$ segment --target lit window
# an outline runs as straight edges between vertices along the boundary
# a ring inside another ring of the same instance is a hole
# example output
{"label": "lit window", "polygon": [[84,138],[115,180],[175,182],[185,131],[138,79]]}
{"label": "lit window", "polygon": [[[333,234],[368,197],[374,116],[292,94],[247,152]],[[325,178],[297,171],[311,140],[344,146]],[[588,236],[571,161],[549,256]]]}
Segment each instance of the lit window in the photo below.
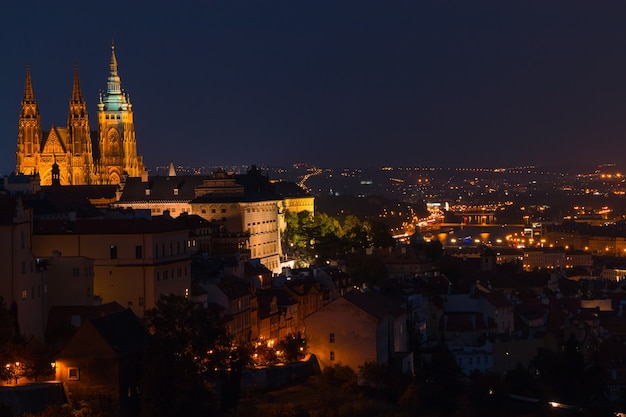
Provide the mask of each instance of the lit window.
{"label": "lit window", "polygon": [[80,376],[79,372],[79,368],[68,368],[68,380],[79,380],[79,376]]}

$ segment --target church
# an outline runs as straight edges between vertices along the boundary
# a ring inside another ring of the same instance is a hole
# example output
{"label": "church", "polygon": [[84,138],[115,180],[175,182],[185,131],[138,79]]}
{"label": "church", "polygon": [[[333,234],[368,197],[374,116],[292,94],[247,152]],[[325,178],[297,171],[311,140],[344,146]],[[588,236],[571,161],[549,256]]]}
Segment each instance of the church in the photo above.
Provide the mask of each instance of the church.
{"label": "church", "polygon": [[97,117],[98,131],[90,130],[86,102],[82,95],[77,67],[75,67],[73,87],[70,101],[66,127],[52,126],[49,131],[42,130],[40,114],[35,96],[29,67],[27,65],[24,95],[19,118],[18,138],[16,156],[16,173],[28,175],[38,174],[42,185],[61,184],[59,185],[118,184],[127,176],[139,177],[144,169],[142,157],[137,154],[132,105],[128,96],[122,89],[114,46],[112,46],[109,73],[106,93],[101,92],[98,107]]}

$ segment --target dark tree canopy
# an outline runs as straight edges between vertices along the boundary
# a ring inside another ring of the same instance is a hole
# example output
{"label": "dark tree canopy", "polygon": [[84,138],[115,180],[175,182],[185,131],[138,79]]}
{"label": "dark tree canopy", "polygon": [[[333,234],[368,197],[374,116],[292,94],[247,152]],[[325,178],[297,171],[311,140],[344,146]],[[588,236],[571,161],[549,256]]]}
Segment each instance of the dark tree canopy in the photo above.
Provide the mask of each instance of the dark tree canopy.
{"label": "dark tree canopy", "polygon": [[142,416],[165,417],[182,415],[191,416],[201,416],[211,412],[217,408],[216,394],[214,388],[222,371],[229,366],[229,357],[231,353],[231,343],[226,334],[224,327],[201,306],[183,297],[170,295],[161,297],[154,309],[146,312],[145,321],[153,336],[153,343],[144,358],[144,370],[142,376]]}

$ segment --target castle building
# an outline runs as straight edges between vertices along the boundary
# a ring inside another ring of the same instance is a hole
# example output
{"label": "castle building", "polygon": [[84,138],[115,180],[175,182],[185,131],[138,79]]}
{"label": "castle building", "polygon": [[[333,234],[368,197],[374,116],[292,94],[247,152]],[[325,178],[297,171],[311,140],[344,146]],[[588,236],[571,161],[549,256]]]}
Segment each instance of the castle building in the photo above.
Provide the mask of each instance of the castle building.
{"label": "castle building", "polygon": [[83,98],[79,80],[78,67],[75,68],[74,79],[66,127],[52,126],[48,132],[41,129],[41,118],[35,96],[29,67],[27,65],[24,95],[19,118],[18,139],[16,157],[16,173],[29,175],[38,174],[42,185],[51,185],[55,183],[62,185],[108,184],[119,184],[124,176],[139,176],[144,169],[142,157],[137,155],[132,106],[129,97],[122,89],[114,46],[112,46],[109,74],[106,93],[101,93],[98,105],[98,131],[90,131],[86,102]]}

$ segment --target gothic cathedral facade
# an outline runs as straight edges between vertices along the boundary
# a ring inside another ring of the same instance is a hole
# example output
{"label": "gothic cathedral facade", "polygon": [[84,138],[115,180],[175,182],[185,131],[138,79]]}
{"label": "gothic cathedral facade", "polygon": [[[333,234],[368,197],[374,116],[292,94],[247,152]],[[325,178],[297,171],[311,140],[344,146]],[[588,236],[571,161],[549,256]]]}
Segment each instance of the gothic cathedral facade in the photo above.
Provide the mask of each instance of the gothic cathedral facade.
{"label": "gothic cathedral facade", "polygon": [[109,74],[106,93],[101,93],[98,105],[98,131],[90,131],[86,102],[83,98],[80,86],[78,68],[75,68],[72,94],[69,105],[67,127],[58,127],[53,125],[49,131],[42,131],[41,120],[33,89],[29,66],[27,66],[24,96],[19,119],[18,138],[16,157],[16,173],[29,175],[38,174],[42,185],[51,185],[57,182],[61,185],[112,184],[119,184],[124,176],[138,177],[144,169],[142,157],[137,154],[132,105],[128,96],[122,89],[114,46],[112,46]]}

